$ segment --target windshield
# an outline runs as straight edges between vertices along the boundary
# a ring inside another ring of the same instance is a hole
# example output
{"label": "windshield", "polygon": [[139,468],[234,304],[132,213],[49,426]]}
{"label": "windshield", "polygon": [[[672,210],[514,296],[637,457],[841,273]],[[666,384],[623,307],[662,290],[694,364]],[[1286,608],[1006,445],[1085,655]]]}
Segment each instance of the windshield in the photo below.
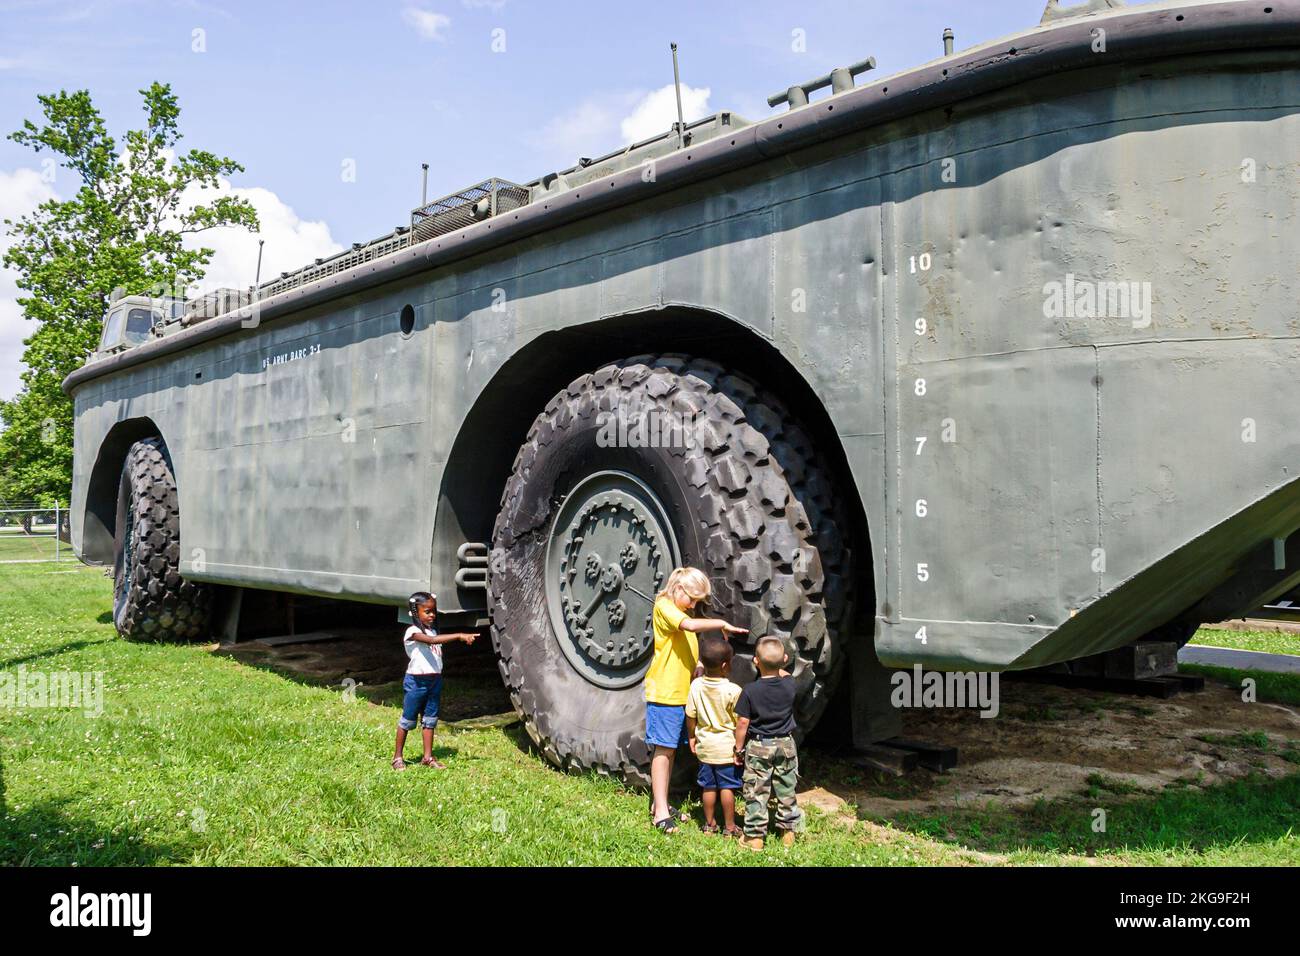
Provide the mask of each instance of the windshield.
{"label": "windshield", "polygon": [[130,345],[140,344],[148,340],[154,323],[153,313],[150,309],[138,308],[131,308],[127,314],[124,343]]}
{"label": "windshield", "polygon": [[125,310],[119,309],[112,312],[105,321],[103,333],[101,339],[101,349],[105,350],[114,346],[120,341],[122,326]]}

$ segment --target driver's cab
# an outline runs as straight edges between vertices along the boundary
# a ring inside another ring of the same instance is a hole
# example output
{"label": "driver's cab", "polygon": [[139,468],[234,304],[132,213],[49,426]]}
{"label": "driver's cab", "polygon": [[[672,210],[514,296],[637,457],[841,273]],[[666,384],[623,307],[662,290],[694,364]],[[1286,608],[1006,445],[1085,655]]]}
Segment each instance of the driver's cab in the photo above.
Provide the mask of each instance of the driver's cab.
{"label": "driver's cab", "polygon": [[137,346],[162,335],[164,326],[179,319],[184,310],[184,300],[171,297],[160,298],[141,295],[119,297],[112,302],[105,317],[98,352],[102,354],[112,354]]}

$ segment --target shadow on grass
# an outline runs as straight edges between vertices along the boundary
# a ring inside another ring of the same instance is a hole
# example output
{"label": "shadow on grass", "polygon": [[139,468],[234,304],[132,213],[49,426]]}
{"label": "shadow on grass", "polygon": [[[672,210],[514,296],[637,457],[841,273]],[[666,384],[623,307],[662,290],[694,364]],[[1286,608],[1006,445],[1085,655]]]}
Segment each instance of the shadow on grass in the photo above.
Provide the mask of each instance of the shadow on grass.
{"label": "shadow on grass", "polygon": [[[408,771],[412,769],[433,769],[423,767],[420,762],[423,753],[418,730],[409,735],[402,755]],[[459,752],[459,748],[444,743],[445,739],[436,735],[431,749],[433,757],[441,761],[457,759]]]}
{"label": "shadow on grass", "polygon": [[[305,686],[333,689],[337,692],[353,691],[362,698],[375,704],[400,708],[403,700],[402,677],[406,662],[399,645],[395,657],[391,646],[377,644],[367,647],[365,643],[345,637],[336,641],[315,643],[310,645],[284,645],[273,648],[253,643],[217,646],[213,653]],[[453,723],[479,720],[512,711],[510,700],[502,684],[493,656],[475,651],[471,653],[448,654],[440,713],[441,720]]]}
{"label": "shadow on grass", "polygon": [[1300,674],[1245,670],[1208,665],[1180,663],[1179,672],[1200,675],[1228,686],[1238,692],[1242,692],[1244,680],[1253,680],[1258,701],[1276,703],[1295,706],[1300,705]]}
{"label": "shadow on grass", "polygon": [[46,800],[29,807],[14,808],[9,805],[6,789],[4,764],[0,760],[0,866],[66,866],[76,862],[79,866],[156,865],[186,861],[192,849],[182,845],[161,843],[131,827],[118,827],[118,833],[109,833],[89,821],[78,820],[66,810],[67,800]]}
{"label": "shadow on grass", "polygon": [[[1202,852],[1241,843],[1272,843],[1295,830],[1300,811],[1300,774],[1278,779],[1257,776],[1210,788],[1169,788],[1158,794],[1130,795],[1130,788],[1117,783],[1112,793],[1104,780],[1082,795],[1018,808],[992,805],[926,813],[908,812],[885,816],[861,813],[859,817],[885,823],[947,843],[981,851],[1008,852],[1031,850],[1091,855],[1126,850]],[[1092,832],[1098,809],[1105,810],[1105,832]]]}
{"label": "shadow on grass", "polygon": [[87,641],[74,641],[35,653],[7,660],[0,661],[0,669],[6,669],[80,650],[97,645],[113,642],[113,637],[101,640]]}

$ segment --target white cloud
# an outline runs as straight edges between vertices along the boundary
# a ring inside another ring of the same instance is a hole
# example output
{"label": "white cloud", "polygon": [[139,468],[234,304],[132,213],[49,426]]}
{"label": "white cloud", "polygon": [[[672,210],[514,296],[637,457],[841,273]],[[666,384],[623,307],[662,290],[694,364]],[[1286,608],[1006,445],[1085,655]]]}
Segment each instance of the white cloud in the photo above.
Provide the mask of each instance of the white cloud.
{"label": "white cloud", "polygon": [[[622,121],[620,127],[622,138],[628,142],[640,141],[669,130],[677,120],[677,113],[675,89],[671,84],[645,95]],[[707,116],[712,112],[709,107],[710,88],[693,88],[683,83],[681,89],[682,109],[685,122],[689,123]]]}
{"label": "white cloud", "polygon": [[[327,222],[303,219],[272,191],[261,187],[235,188],[223,178],[217,190],[201,190],[192,186],[182,197],[183,205],[210,201],[218,195],[235,195],[250,201],[259,214],[260,232],[256,234],[236,227],[222,227],[186,237],[186,247],[215,250],[205,277],[194,291],[207,291],[222,287],[243,288],[252,284],[256,270],[259,237],[265,240],[261,275],[264,281],[344,249],[332,237]],[[20,389],[22,339],[35,331],[35,325],[22,317],[14,274],[7,269],[0,272],[0,398],[10,398]],[[15,219],[34,210],[39,203],[57,197],[54,190],[35,169],[20,168],[11,173],[0,170],[0,219]],[[0,256],[11,242],[7,237],[0,235]]]}
{"label": "white cloud", "polygon": [[[36,326],[24,318],[16,300],[19,294],[14,273],[7,268],[0,271],[0,398],[10,398],[19,391],[22,366],[23,339],[35,331]],[[57,197],[51,184],[43,180],[40,171],[28,168],[20,168],[11,173],[0,170],[0,221],[7,219],[15,220],[32,211],[42,202]],[[0,222],[0,256],[13,244],[6,230]]]}
{"label": "white cloud", "polygon": [[[585,98],[569,110],[556,116],[530,138],[534,144],[545,151],[545,159],[558,167],[571,165],[581,156],[598,156],[628,143],[646,139],[671,129],[677,118],[674,87],[669,85],[652,92],[641,90],[596,93]],[[711,114],[708,100],[712,90],[682,85],[683,113],[687,123]]]}
{"label": "white cloud", "polygon": [[538,144],[561,154],[569,164],[580,155],[596,155],[616,147],[621,118],[636,104],[639,93],[598,93],[587,97],[568,110],[555,116],[533,137]]}
{"label": "white cloud", "polygon": [[304,220],[274,192],[261,187],[233,188],[223,179],[219,190],[201,191],[193,187],[182,196],[184,202],[209,202],[217,195],[232,195],[248,200],[258,212],[261,231],[255,234],[239,227],[221,227],[188,237],[185,244],[191,248],[205,247],[215,250],[206,275],[199,285],[199,291],[209,291],[220,287],[245,288],[253,283],[256,273],[259,238],[264,240],[261,276],[262,282],[309,264],[316,258],[328,256],[344,250],[333,238],[325,221]]}
{"label": "white cloud", "polygon": [[506,6],[507,0],[462,0],[462,5],[468,9],[476,9],[487,8],[497,13]]}
{"label": "white cloud", "polygon": [[423,39],[445,41],[444,31],[450,26],[451,21],[449,17],[443,14],[414,7],[405,7],[402,12],[403,19],[414,28]]}

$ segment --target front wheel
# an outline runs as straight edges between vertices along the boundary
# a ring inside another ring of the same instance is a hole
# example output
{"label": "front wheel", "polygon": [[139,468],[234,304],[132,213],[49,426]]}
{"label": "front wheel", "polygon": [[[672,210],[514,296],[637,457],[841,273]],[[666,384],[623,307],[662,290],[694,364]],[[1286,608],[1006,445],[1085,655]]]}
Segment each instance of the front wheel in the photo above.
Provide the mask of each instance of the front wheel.
{"label": "front wheel", "polygon": [[635,783],[647,782],[649,754],[644,741],[643,677],[653,656],[652,603],[674,566],[693,565],[706,571],[714,589],[703,614],[728,619],[751,630],[736,642],[732,678],[741,684],[753,679],[753,642],[768,633],[784,640],[799,691],[796,716],[801,732],[809,732],[822,713],[841,672],[838,631],[850,621],[851,556],[840,535],[846,524],[828,475],[807,434],[780,401],[751,380],[709,361],[676,355],[629,358],[580,377],[553,398],[532,425],[506,486],[493,535],[488,587],[493,641],[506,687],[529,735],[549,761],[568,770],[606,772]]}
{"label": "front wheel", "polygon": [[178,493],[172,466],[161,438],[148,438],[131,445],[120,477],[115,539],[113,620],[119,635],[131,640],[174,641],[197,640],[208,635],[212,590],[206,585],[185,580],[180,574],[180,524]]}

